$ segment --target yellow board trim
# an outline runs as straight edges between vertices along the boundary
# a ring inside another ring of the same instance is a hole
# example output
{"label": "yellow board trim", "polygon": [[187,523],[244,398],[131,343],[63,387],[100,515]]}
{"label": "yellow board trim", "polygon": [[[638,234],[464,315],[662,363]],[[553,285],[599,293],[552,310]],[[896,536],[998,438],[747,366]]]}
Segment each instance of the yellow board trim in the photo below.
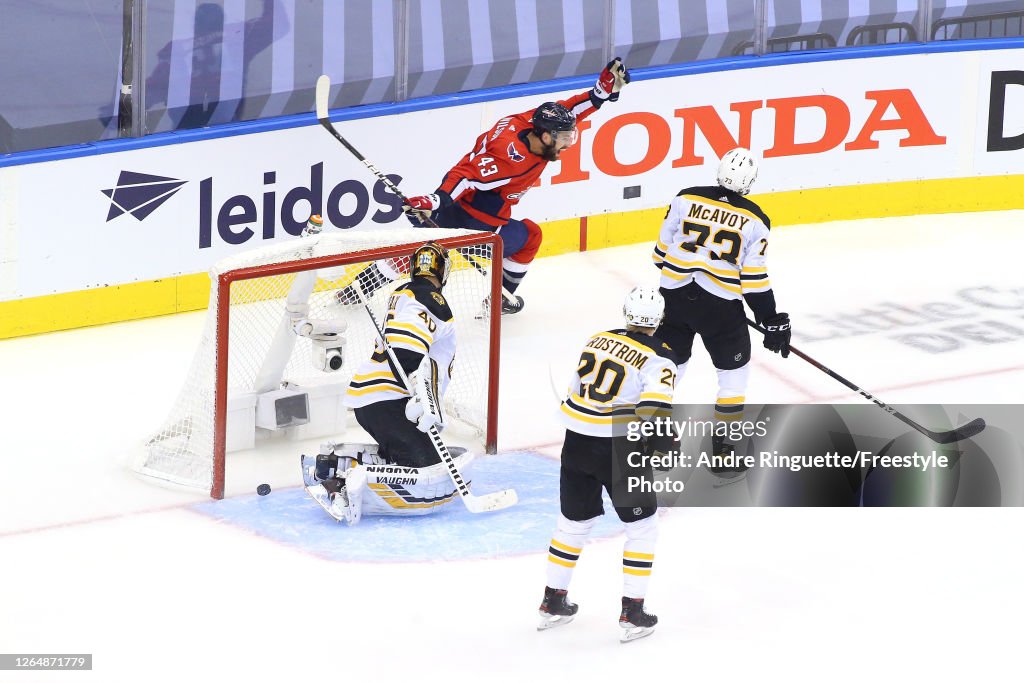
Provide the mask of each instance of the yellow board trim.
{"label": "yellow board trim", "polygon": [[[773,229],[788,225],[927,214],[1015,210],[1024,209],[1024,174],[941,179],[835,187],[751,195],[772,220]],[[205,309],[209,299],[209,277],[204,273],[128,284],[0,302],[0,339],[9,338]],[[634,211],[601,214],[587,218],[587,250],[645,242],[653,244],[658,240],[661,225],[671,197],[664,197],[664,206]],[[573,218],[543,223],[544,240],[538,255],[542,257],[580,251],[580,219]]]}

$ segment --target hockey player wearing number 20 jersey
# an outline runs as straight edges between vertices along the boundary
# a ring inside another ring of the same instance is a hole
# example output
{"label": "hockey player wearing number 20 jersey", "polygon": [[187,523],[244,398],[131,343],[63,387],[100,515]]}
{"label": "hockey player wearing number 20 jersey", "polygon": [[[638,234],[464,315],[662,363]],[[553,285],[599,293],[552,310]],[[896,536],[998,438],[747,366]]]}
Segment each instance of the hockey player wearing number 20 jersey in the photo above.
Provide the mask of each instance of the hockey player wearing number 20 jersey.
{"label": "hockey player wearing number 20 jersey", "polygon": [[652,492],[638,494],[625,490],[626,477],[639,476],[651,481],[653,473],[649,466],[629,462],[625,457],[635,446],[621,440],[627,423],[670,414],[676,379],[677,358],[669,346],[653,335],[666,309],[664,299],[656,289],[637,287],[625,298],[624,310],[627,328],[596,333],[585,345],[561,410],[566,432],[561,457],[560,490],[560,515],[549,547],[547,581],[544,598],[540,608],[542,630],[571,621],[578,608],[566,598],[569,582],[585,541],[603,509],[602,489],[607,490],[627,533],[623,554],[622,641],[627,641],[650,634],[658,619],[642,609],[653,564],[657,525],[657,502]]}
{"label": "hockey player wearing number 20 jersey", "polygon": [[[666,316],[657,334],[671,345],[680,356],[679,377],[685,373],[695,335],[700,335],[717,371],[719,386],[714,417],[723,421],[742,419],[749,368],[751,345],[743,304],[744,300],[767,331],[763,346],[786,357],[789,353],[790,325],[787,313],[777,313],[775,299],[768,276],[767,257],[770,220],[758,205],[746,197],[759,171],[755,157],[747,150],[739,147],[724,154],[717,173],[718,185],[686,188],[673,199],[665,217],[653,255],[654,264],[661,270],[661,291],[666,301]],[[717,438],[713,448],[717,454],[728,452],[728,444]]]}
{"label": "hockey player wearing number 20 jersey", "polygon": [[558,102],[547,102],[534,109],[502,118],[478,137],[472,149],[445,176],[439,187],[432,194],[410,197],[404,209],[415,226],[425,225],[428,219],[441,227],[485,230],[499,233],[503,244],[503,287],[509,294],[502,306],[502,313],[515,313],[522,309],[524,301],[513,293],[522,281],[542,242],[541,226],[529,219],[516,220],[511,217],[512,209],[540,178],[546,166],[577,141],[577,123],[587,118],[606,102],[618,100],[620,90],[630,79],[620,58],[615,58],[605,67],[592,89]]}

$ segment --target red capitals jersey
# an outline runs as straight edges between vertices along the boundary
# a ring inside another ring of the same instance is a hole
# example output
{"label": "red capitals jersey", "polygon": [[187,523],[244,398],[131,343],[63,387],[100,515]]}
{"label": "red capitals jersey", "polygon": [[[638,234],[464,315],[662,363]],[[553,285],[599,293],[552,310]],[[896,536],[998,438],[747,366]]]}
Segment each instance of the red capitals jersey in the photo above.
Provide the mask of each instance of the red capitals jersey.
{"label": "red capitals jersey", "polygon": [[[473,217],[495,228],[504,225],[511,218],[511,209],[539,179],[548,162],[541,157],[530,152],[526,136],[532,128],[531,120],[534,109],[500,119],[492,128],[479,136],[473,150],[448,172],[439,188],[460,204]],[[588,91],[558,102],[575,115],[578,123],[592,114],[603,102],[599,100],[596,107]]]}

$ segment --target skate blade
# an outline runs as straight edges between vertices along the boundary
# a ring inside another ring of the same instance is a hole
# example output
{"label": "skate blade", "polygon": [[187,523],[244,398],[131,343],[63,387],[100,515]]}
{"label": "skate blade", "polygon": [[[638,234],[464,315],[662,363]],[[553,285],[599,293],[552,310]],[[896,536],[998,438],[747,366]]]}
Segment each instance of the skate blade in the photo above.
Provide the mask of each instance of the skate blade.
{"label": "skate blade", "polygon": [[620,643],[627,643],[651,635],[654,631],[656,627],[641,627],[632,626],[628,627],[624,627],[624,631],[620,636]]}
{"label": "skate blade", "polygon": [[537,627],[537,631],[542,631],[547,630],[570,623],[574,618],[575,615],[553,615],[543,612],[539,612],[541,616],[541,621]]}

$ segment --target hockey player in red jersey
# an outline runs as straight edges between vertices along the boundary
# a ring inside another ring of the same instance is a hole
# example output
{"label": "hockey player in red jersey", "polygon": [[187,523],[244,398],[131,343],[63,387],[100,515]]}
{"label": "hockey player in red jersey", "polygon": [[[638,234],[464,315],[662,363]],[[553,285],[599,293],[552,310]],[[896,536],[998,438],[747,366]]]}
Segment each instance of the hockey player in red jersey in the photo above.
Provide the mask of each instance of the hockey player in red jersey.
{"label": "hockey player in red jersey", "polygon": [[407,215],[416,226],[423,226],[427,217],[441,227],[486,230],[500,234],[503,244],[503,286],[507,293],[503,298],[502,313],[516,313],[524,307],[523,299],[514,293],[524,277],[542,242],[542,230],[532,219],[511,219],[511,210],[538,180],[548,163],[554,161],[577,141],[577,122],[586,118],[608,101],[617,101],[620,89],[629,81],[629,75],[620,58],[615,58],[604,69],[592,89],[558,102],[546,102],[536,108],[500,119],[493,127],[479,136],[472,150],[450,170],[434,193],[408,198]]}

